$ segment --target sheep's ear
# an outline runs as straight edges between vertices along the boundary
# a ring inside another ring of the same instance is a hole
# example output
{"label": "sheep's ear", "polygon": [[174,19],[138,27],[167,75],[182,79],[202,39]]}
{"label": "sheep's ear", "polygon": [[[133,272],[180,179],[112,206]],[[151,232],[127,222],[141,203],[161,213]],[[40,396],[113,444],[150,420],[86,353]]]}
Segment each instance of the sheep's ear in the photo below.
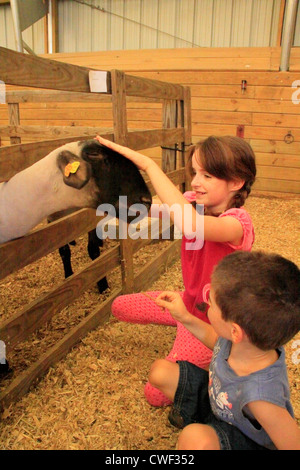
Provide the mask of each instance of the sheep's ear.
{"label": "sheep's ear", "polygon": [[66,185],[73,187],[77,189],[80,189],[86,185],[90,179],[92,173],[90,164],[69,151],[65,150],[58,155],[57,160],[57,164],[63,176],[63,180]]}

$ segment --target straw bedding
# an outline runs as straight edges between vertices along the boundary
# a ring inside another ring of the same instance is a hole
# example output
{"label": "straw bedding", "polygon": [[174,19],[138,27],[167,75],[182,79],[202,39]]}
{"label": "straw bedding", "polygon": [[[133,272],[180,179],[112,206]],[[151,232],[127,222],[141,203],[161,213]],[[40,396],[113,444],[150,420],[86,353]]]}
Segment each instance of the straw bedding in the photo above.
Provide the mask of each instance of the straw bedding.
{"label": "straw bedding", "polygon": [[[122,323],[113,318],[90,333],[62,360],[49,370],[45,377],[21,400],[3,411],[0,421],[0,450],[11,449],[126,450],[152,450],[175,449],[179,431],[169,425],[167,417],[170,408],[154,408],[147,403],[143,394],[143,389],[151,363],[157,358],[165,356],[169,351],[175,336],[175,328],[153,325],[135,325]],[[269,252],[276,252],[290,259],[299,265],[299,235],[298,228],[300,200],[294,197],[276,198],[251,196],[246,206],[252,217],[256,231],[255,249],[262,249]],[[5,388],[11,379],[33,362],[51,345],[55,344],[67,331],[95,308],[109,293],[99,296],[95,286],[53,319],[50,324],[32,336],[28,341],[18,345],[8,359],[14,371],[9,378],[1,379],[0,389]],[[62,277],[62,266],[58,253],[52,253],[43,259],[4,279],[0,285],[0,320],[4,319],[60,281]],[[300,347],[300,333],[286,347],[288,369],[292,400],[296,417],[300,425],[299,373]],[[179,260],[149,289],[182,289],[182,283]],[[75,270],[87,263],[86,238],[82,237],[73,251],[73,263]],[[137,270],[169,242],[163,242],[139,252],[134,261]],[[109,277],[110,286],[117,287],[120,282],[120,275],[117,269]]]}

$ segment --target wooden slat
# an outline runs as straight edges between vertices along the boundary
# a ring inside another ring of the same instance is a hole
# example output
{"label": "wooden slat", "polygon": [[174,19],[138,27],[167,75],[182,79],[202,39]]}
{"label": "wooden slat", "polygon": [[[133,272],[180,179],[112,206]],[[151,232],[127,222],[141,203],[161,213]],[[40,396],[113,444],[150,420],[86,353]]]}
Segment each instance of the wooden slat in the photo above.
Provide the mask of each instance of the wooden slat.
{"label": "wooden slat", "polygon": [[121,294],[121,290],[115,290],[109,298],[103,302],[100,307],[96,309],[78,325],[74,328],[51,348],[47,352],[43,354],[41,358],[33,364],[16,378],[0,395],[0,410],[2,411],[12,403],[19,399],[27,393],[32,385],[45,374],[48,369],[65,356],[68,351],[82,338],[90,331],[107,321],[110,315],[111,305],[114,299]]}
{"label": "wooden slat", "polygon": [[96,226],[97,220],[94,210],[82,209],[76,213],[59,220],[17,239],[0,245],[0,279],[4,278],[8,275],[20,269],[73,240],[83,233],[93,229]]}
{"label": "wooden slat", "polygon": [[242,112],[265,113],[267,109],[271,113],[286,113],[297,114],[296,105],[291,101],[272,100],[240,99],[236,99],[224,98],[216,99],[209,97],[194,97],[192,100],[192,109],[207,110]]}
{"label": "wooden slat", "polygon": [[107,133],[111,133],[113,127],[107,128],[102,127],[82,126],[45,126],[23,125],[18,126],[0,126],[0,136],[5,138],[6,137],[16,136],[22,139],[23,143],[26,139],[36,140],[45,139],[45,138],[49,139],[53,138],[54,140],[58,138],[71,137],[82,136],[86,135],[86,138],[100,134]]}
{"label": "wooden slat", "polygon": [[276,193],[287,193],[300,194],[300,186],[298,181],[291,181],[276,179],[257,178],[253,186],[253,190],[267,191]]}
{"label": "wooden slat", "polygon": [[[131,75],[165,81],[187,85],[208,85],[217,84],[221,84],[241,86],[241,80],[247,80],[248,86],[255,84],[255,86],[284,86],[289,87],[294,81],[299,79],[299,74],[295,71],[283,72],[265,71],[265,70],[257,72],[249,70],[245,71],[235,70],[217,70],[213,67],[207,70],[202,70],[200,74],[188,69],[182,71],[169,69],[165,71],[158,71],[154,69],[150,71],[146,71],[138,70],[138,66],[136,71],[131,73]],[[213,49],[209,48],[210,52]],[[298,48],[295,48],[295,53]],[[73,63],[76,63],[75,58]]]}
{"label": "wooden slat", "polygon": [[152,98],[171,99],[176,99],[178,100],[183,99],[183,88],[182,86],[170,83],[166,83],[159,81],[150,80],[145,78],[141,79],[131,75],[125,74],[125,82],[126,94],[129,96],[139,96]]}
{"label": "wooden slat", "polygon": [[265,70],[279,70],[280,48],[179,48],[174,54],[174,49],[157,49],[138,51],[131,50],[123,51],[109,51],[93,53],[61,54],[56,55],[57,60],[73,63],[75,59],[75,62],[83,66],[96,67],[100,63],[103,70],[115,68],[129,72],[136,70],[184,70],[219,69]]}
{"label": "wooden slat", "polygon": [[[290,64],[290,71],[300,71],[300,54],[299,47],[295,47],[291,49]],[[298,74],[298,80],[299,78],[299,72]]]}
{"label": "wooden slat", "polygon": [[[101,121],[101,127],[112,127],[112,125],[108,126],[104,126],[102,122],[109,119],[112,123],[113,116],[111,107],[109,108],[104,108],[98,105],[91,107],[76,108],[70,105],[61,105],[54,108],[49,107],[37,108],[21,107],[22,124],[32,124],[36,121],[36,124],[49,125],[56,125],[58,121],[64,122],[68,125],[73,125],[75,128],[75,123],[86,120],[92,122],[94,127],[99,127]],[[161,108],[151,108],[145,109],[142,105],[139,109],[135,108],[128,108],[128,120],[134,120],[157,121],[161,125]],[[0,117],[6,118],[6,113],[2,112]],[[76,124],[76,126],[80,126],[80,124]],[[76,135],[80,135],[79,131]]]}
{"label": "wooden slat", "polygon": [[278,167],[275,166],[257,165],[257,177],[260,178],[272,179],[285,180],[291,181],[298,182],[300,188],[300,169],[296,168]]}
{"label": "wooden slat", "polygon": [[[276,128],[272,127],[254,126],[249,126],[245,125],[244,130],[244,137],[247,139],[265,140],[269,140],[284,141],[286,135],[290,132],[292,133],[295,142],[300,142],[300,129],[291,127],[280,127]],[[196,135],[236,135],[237,125],[233,124],[202,123],[198,123],[193,126],[193,130]],[[239,124],[244,124],[241,120]]]}
{"label": "wooden slat", "polygon": [[[285,141],[286,136],[291,133],[295,142],[300,142],[300,129],[293,126],[289,127],[280,127],[276,128],[272,127],[254,126],[245,126],[245,138],[248,139],[275,140],[273,141]],[[289,150],[288,144],[285,144],[286,146],[285,148],[287,153]]]}
{"label": "wooden slat", "polygon": [[254,98],[255,94],[256,87],[251,85],[247,86],[246,92],[242,95],[241,88],[241,83],[237,84],[219,84],[211,85],[205,84],[190,85],[190,89],[192,96],[204,96],[218,98],[234,98],[245,99]]}
{"label": "wooden slat", "polygon": [[295,127],[300,128],[300,115],[298,111],[297,105],[295,105],[293,113],[289,114],[281,114],[265,113],[267,112],[261,113],[253,114],[253,125],[258,126],[284,127],[295,128]]}
{"label": "wooden slat", "polygon": [[6,103],[44,103],[59,102],[68,103],[72,102],[79,103],[90,103],[88,102],[96,103],[111,102],[111,95],[104,94],[98,93],[93,93],[73,92],[53,90],[10,90],[6,92]]}
{"label": "wooden slat", "polygon": [[90,263],[87,267],[82,269],[75,274],[68,278],[62,283],[49,291],[32,302],[19,312],[0,324],[0,337],[5,343],[8,351],[20,342],[28,338],[28,336],[45,324],[57,313],[71,303],[89,288],[113,269],[120,265],[120,260],[119,247],[117,245],[103,254],[98,258]]}
{"label": "wooden slat", "polygon": [[283,167],[294,168],[300,168],[300,159],[298,155],[282,154],[276,154],[264,153],[256,152],[256,163],[259,165],[266,165]]}
{"label": "wooden slat", "polygon": [[255,152],[259,152],[277,154],[275,153],[283,154],[287,152],[292,155],[300,155],[300,142],[294,142],[290,144],[286,144],[284,141],[262,140],[254,139],[250,139],[250,143],[252,147]]}
{"label": "wooden slat", "polygon": [[257,99],[262,99],[266,100],[266,99],[291,101],[293,92],[294,93],[295,89],[291,88],[292,82],[287,86],[255,86],[254,89],[254,97]]}
{"label": "wooden slat", "polygon": [[[143,61],[156,60],[158,61],[162,59],[166,60],[175,55],[180,58],[188,58],[193,59],[201,57],[206,58],[212,58],[217,59],[225,57],[238,58],[242,57],[247,58],[255,58],[259,57],[268,58],[272,51],[277,51],[280,55],[280,48],[276,47],[211,47],[202,47],[200,48],[179,48],[175,50],[166,48],[162,49],[146,49],[142,50],[135,49],[103,51],[79,52],[62,52],[53,55],[60,61],[63,61],[67,59],[78,60],[86,62],[98,61],[98,64],[105,60],[110,61],[110,63],[117,61],[128,60],[143,62]],[[42,54],[43,57],[51,58],[53,54]]]}
{"label": "wooden slat", "polygon": [[[84,140],[95,137],[95,133],[91,136],[81,136],[65,137],[60,139],[41,141],[37,143],[19,144],[0,148],[0,181],[7,181],[15,174],[30,166],[45,156],[51,151],[66,143],[78,140]],[[184,129],[179,128],[177,129],[164,129],[130,132],[128,135],[128,146],[136,150],[144,149],[161,145],[167,145],[184,140]],[[114,139],[113,134],[100,134],[110,140]]]}
{"label": "wooden slat", "polygon": [[128,134],[128,146],[135,150],[140,150],[161,145],[164,146],[173,144],[184,140],[184,129],[180,128],[175,128],[171,129],[160,129],[140,131],[130,132]]}
{"label": "wooden slat", "polygon": [[[64,63],[27,54],[0,47],[0,74],[1,80],[7,84],[36,87],[41,88],[50,88],[58,90],[81,92],[90,92],[89,79],[89,69],[70,64]],[[109,84],[109,72],[107,75],[107,81]]]}
{"label": "wooden slat", "polygon": [[[7,147],[0,148],[0,181],[6,181],[12,177],[13,175],[34,164],[53,150],[69,142],[86,140],[88,136],[76,136],[65,138],[41,141],[39,141],[38,146],[36,143],[18,144]],[[112,134],[108,134],[105,138],[113,138]]]}
{"label": "wooden slat", "polygon": [[199,123],[211,123],[228,124],[228,123],[237,125],[243,123],[245,126],[246,124],[251,125],[252,123],[252,113],[248,112],[244,112],[224,111],[214,111],[206,110],[204,111],[196,109],[193,109],[192,115],[193,121],[193,125],[197,125]]}

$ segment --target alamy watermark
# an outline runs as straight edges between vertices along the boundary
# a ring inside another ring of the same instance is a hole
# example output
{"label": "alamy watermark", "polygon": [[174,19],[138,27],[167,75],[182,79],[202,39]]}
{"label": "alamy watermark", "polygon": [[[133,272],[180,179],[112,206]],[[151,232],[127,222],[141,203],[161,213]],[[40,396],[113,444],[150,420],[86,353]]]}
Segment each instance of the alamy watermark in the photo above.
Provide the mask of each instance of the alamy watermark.
{"label": "alamy watermark", "polygon": [[297,365],[300,364],[300,340],[294,340],[291,346],[292,349],[296,349],[295,350],[292,354],[291,361],[292,359],[293,364]]}
{"label": "alamy watermark", "polygon": [[292,88],[294,88],[297,90],[292,93],[292,100],[293,104],[297,105],[300,104],[300,80],[295,80],[292,84]]}
{"label": "alamy watermark", "polygon": [[[96,216],[105,216],[97,225],[96,232],[99,239],[125,239],[130,238],[134,240],[139,239],[160,239],[158,219],[162,220],[162,233],[161,238],[166,240],[170,238],[172,222],[171,219],[173,218],[176,229],[174,233],[174,239],[180,239],[183,235],[187,238],[186,250],[197,250],[202,248],[204,237],[204,206],[196,204],[196,212],[190,203],[183,206],[179,204],[174,204],[170,207],[165,204],[152,204],[151,208],[150,229],[148,224],[142,229],[142,222],[147,216],[148,212],[146,208],[143,204],[133,204],[128,209],[127,200],[127,196],[119,196],[118,206],[118,237],[117,234],[117,224],[112,222],[117,216],[117,210],[112,204],[102,204],[97,207]],[[130,223],[127,223],[127,217],[130,217]]]}

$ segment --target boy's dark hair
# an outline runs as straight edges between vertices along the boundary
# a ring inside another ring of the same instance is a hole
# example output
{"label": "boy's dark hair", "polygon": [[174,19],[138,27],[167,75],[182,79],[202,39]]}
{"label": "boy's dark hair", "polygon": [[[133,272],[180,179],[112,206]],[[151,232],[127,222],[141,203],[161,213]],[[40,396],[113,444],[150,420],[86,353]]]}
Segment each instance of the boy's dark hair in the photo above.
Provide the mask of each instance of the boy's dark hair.
{"label": "boy's dark hair", "polygon": [[300,300],[299,296],[300,278],[300,270],[294,263],[276,254],[268,254],[261,252],[251,252],[237,251],[222,259],[213,272],[212,283],[215,293],[215,300],[222,313],[222,318],[226,321],[231,321],[238,324],[246,333],[251,343],[262,350],[271,350],[283,345],[293,338],[300,329]]}

